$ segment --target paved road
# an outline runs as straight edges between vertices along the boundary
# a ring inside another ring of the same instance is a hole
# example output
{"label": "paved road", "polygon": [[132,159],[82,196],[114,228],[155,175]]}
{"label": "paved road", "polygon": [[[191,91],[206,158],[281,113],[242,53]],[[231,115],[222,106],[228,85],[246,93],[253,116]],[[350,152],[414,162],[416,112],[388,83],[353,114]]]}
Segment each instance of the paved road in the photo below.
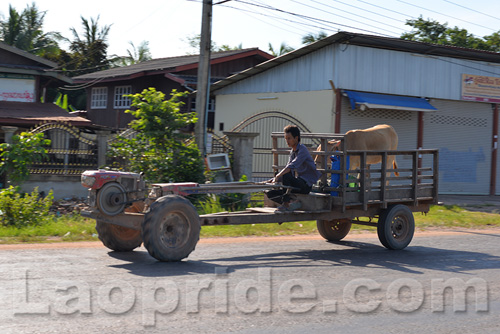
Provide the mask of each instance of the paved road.
{"label": "paved road", "polygon": [[353,234],[341,243],[329,243],[316,236],[269,238],[203,239],[188,260],[178,263],[160,263],[151,258],[143,247],[128,254],[111,252],[96,243],[21,247],[17,246],[0,246],[0,333],[233,333],[500,333],[500,230],[459,233],[418,233],[407,249],[400,251],[389,251],[383,248],[374,234]]}

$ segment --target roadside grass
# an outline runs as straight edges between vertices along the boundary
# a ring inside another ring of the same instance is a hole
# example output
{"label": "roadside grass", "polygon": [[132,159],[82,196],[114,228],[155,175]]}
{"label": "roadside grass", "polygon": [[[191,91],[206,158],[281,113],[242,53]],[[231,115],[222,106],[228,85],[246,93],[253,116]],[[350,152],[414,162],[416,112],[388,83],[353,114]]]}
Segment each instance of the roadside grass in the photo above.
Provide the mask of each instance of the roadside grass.
{"label": "roadside grass", "polygon": [[[11,227],[0,226],[0,244],[17,243],[56,242],[65,241],[98,241],[94,220],[85,218],[77,214],[58,217],[45,225],[27,227],[18,229]],[[500,214],[483,212],[469,211],[466,207],[452,206],[432,206],[430,212],[426,215],[418,213],[414,214],[417,230],[429,230],[433,229],[448,230],[468,228],[479,229],[496,228],[500,227]],[[201,231],[201,238],[220,237],[266,236],[318,234],[315,221],[305,221],[303,222],[292,222],[280,224],[256,224],[246,225],[212,226],[203,227]],[[368,231],[376,234],[376,228],[362,225],[353,225],[350,233],[360,233]]]}
{"label": "roadside grass", "polygon": [[54,217],[54,219],[46,224],[35,226],[30,226],[22,228],[16,228],[8,226],[0,226],[0,244],[19,243],[53,242],[66,241],[87,241],[98,240],[95,228],[95,221],[83,217],[78,214]]}

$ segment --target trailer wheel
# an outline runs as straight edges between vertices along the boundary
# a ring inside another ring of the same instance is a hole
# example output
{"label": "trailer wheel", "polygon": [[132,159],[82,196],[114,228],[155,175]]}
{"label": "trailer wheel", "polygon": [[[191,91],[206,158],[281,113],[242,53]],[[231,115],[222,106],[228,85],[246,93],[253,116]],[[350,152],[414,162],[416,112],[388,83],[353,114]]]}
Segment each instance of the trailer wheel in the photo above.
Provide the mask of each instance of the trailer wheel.
{"label": "trailer wheel", "polygon": [[100,220],[96,220],[96,230],[98,234],[98,237],[106,247],[112,250],[120,252],[126,252],[131,251],[140,246],[142,242],[142,239],[140,230],[136,230],[112,224],[106,223]]}
{"label": "trailer wheel", "polygon": [[377,232],[380,242],[387,248],[393,250],[398,250],[403,249],[408,246],[412,239],[413,238],[415,226],[413,214],[407,206],[401,204],[397,204],[389,207],[383,211],[377,224]]}
{"label": "trailer wheel", "polygon": [[142,236],[144,244],[150,255],[160,261],[179,261],[187,257],[195,248],[198,241],[201,227],[198,213],[192,204],[186,198],[176,195],[168,195],[160,198],[151,205],[149,212],[146,213],[145,218],[142,224]]}
{"label": "trailer wheel", "polygon": [[322,237],[329,241],[339,241],[343,239],[349,232],[352,225],[352,221],[348,219],[344,219],[340,220],[317,220],[317,227],[318,231]]}

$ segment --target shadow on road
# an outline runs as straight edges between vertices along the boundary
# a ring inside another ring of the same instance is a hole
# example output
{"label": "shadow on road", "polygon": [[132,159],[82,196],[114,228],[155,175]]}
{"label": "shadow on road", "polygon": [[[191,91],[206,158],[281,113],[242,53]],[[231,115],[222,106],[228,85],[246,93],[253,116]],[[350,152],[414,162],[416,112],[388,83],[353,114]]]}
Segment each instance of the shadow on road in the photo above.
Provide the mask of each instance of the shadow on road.
{"label": "shadow on road", "polygon": [[314,267],[322,268],[349,267],[361,267],[382,268],[412,274],[423,274],[424,270],[431,270],[446,271],[456,273],[464,273],[477,270],[488,269],[496,269],[500,267],[500,257],[478,252],[451,250],[420,246],[413,246],[400,251],[390,251],[378,245],[352,241],[345,241],[330,243],[333,249],[324,249],[324,241],[313,241],[321,243],[322,250],[299,250],[264,253],[261,249],[253,254],[234,255],[241,252],[237,246],[230,245],[236,249],[228,249],[227,254],[231,255],[214,258],[203,258],[199,253],[196,259],[170,263],[160,262],[151,257],[146,251],[138,251],[127,253],[110,252],[109,255],[122,261],[122,264],[113,265],[113,267],[125,269],[134,275],[149,277],[164,277],[200,274],[229,273],[244,269],[263,267],[271,268]]}

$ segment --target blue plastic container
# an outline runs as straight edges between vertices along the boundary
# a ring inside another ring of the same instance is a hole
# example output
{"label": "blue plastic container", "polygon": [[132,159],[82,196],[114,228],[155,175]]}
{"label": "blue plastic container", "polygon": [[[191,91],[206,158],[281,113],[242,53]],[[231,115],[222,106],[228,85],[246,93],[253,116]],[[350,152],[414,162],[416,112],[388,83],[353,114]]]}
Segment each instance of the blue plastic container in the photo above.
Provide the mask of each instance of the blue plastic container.
{"label": "blue plastic container", "polygon": [[[332,164],[332,170],[337,170],[338,172],[341,168],[341,164],[340,166],[341,161],[341,157],[339,156],[332,156],[330,157]],[[341,174],[332,173],[331,176],[331,181],[330,186],[335,188],[339,188],[340,186],[340,178]],[[349,167],[349,156],[347,156],[346,163],[346,168],[348,171]],[[336,191],[332,191],[330,196],[339,196],[338,192]],[[346,175],[346,180],[348,179],[348,175]]]}

